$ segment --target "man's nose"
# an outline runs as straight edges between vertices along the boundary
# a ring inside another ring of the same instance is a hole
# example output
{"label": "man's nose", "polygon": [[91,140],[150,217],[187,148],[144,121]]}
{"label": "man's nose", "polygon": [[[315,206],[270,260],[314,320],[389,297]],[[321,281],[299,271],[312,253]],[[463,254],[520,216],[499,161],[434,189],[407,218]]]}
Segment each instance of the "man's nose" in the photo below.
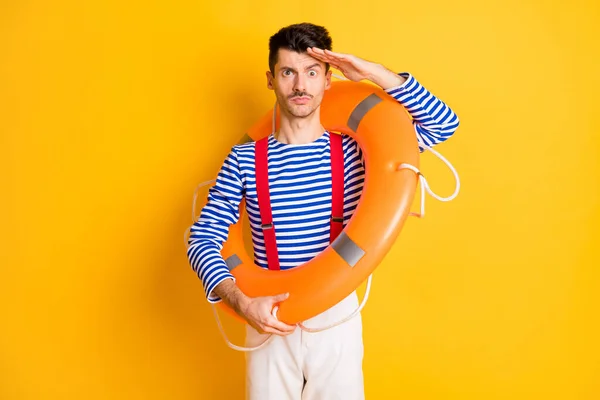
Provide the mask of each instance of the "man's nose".
{"label": "man's nose", "polygon": [[294,87],[294,91],[299,92],[305,92],[306,86],[306,78],[301,74],[297,74],[296,77]]}

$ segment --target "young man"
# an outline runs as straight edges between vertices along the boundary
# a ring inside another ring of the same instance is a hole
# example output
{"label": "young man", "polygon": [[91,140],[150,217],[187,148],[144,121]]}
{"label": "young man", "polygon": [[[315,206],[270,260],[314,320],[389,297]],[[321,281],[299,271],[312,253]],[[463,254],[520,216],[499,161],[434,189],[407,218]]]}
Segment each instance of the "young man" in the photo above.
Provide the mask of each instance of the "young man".
{"label": "young man", "polygon": [[[331,82],[330,65],[341,71],[345,77],[353,81],[368,80],[378,85],[405,107],[413,117],[415,131],[419,140],[431,147],[449,138],[459,126],[458,118],[449,107],[430,93],[408,73],[397,74],[378,64],[347,54],[331,52],[332,41],[325,27],[304,23],[284,27],[269,39],[269,70],[266,74],[268,88],[274,91],[280,110],[280,129],[268,137],[268,170],[270,197],[281,269],[293,268],[310,260],[329,245],[331,210],[330,134],[320,123],[320,103]],[[255,142],[233,146],[224,162],[199,219],[191,229],[188,254],[191,265],[202,281],[209,302],[225,301],[249,323],[246,344],[252,347],[262,342],[267,334],[276,335],[267,346],[247,354],[247,393],[250,400],[319,399],[364,399],[362,365],[363,357],[362,324],[360,315],[343,324],[319,333],[308,333],[279,321],[271,314],[274,305],[285,300],[288,294],[251,299],[239,290],[220,253],[230,225],[239,219],[238,206],[245,196],[253,239],[255,263],[264,268],[268,266],[257,198],[255,168]],[[359,201],[364,179],[364,167],[361,149],[350,136],[342,135],[344,162],[344,225],[349,221]],[[352,313],[359,304],[354,292],[332,308],[304,323],[307,327],[320,327],[336,322]]]}

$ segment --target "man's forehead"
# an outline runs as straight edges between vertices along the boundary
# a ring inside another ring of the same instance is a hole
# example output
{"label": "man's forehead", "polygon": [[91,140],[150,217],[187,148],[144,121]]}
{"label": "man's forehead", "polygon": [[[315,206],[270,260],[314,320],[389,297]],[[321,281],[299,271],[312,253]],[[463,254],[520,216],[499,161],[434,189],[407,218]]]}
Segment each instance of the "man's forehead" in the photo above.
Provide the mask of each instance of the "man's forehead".
{"label": "man's forehead", "polygon": [[277,66],[279,67],[283,66],[292,67],[300,67],[310,65],[317,63],[320,65],[324,63],[314,58],[307,53],[299,53],[286,49],[279,49]]}

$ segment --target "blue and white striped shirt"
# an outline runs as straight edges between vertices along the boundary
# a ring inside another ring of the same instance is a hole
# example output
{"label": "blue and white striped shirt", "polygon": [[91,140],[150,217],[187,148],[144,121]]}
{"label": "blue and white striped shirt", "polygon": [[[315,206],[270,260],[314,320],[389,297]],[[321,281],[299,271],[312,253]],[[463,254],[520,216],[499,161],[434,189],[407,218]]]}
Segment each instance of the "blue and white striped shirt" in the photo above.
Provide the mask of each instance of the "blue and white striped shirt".
{"label": "blue and white striped shirt", "polygon": [[[268,168],[271,204],[281,269],[289,269],[309,261],[329,246],[331,209],[331,176],[329,132],[325,131],[322,136],[309,144],[285,144],[280,142],[271,134],[268,140]],[[191,229],[187,254],[190,264],[201,280],[209,302],[217,302],[222,300],[211,292],[224,279],[235,279],[228,269],[220,253],[223,244],[227,239],[229,226],[239,220],[239,204],[244,196],[251,229],[255,264],[267,269],[267,261],[256,191],[254,141],[233,146],[218,174],[215,185],[209,190],[208,201],[202,210],[198,220]],[[459,124],[458,117],[448,106],[429,92],[409,73],[401,73],[407,79],[402,85],[385,90],[407,109],[413,119],[413,125],[419,140],[431,147],[448,139],[456,130]],[[344,134],[342,140],[344,159],[344,226],[349,221],[359,201],[364,181],[364,166],[361,149],[353,138]]]}

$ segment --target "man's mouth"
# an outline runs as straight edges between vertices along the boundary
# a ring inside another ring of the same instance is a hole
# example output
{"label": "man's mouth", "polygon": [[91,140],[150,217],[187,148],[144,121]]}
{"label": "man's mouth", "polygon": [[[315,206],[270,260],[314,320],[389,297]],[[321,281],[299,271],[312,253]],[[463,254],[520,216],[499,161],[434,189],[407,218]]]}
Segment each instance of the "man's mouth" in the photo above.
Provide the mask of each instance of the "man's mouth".
{"label": "man's mouth", "polygon": [[305,104],[309,102],[310,101],[310,97],[306,96],[294,96],[296,97],[292,97],[290,101],[296,104]]}

